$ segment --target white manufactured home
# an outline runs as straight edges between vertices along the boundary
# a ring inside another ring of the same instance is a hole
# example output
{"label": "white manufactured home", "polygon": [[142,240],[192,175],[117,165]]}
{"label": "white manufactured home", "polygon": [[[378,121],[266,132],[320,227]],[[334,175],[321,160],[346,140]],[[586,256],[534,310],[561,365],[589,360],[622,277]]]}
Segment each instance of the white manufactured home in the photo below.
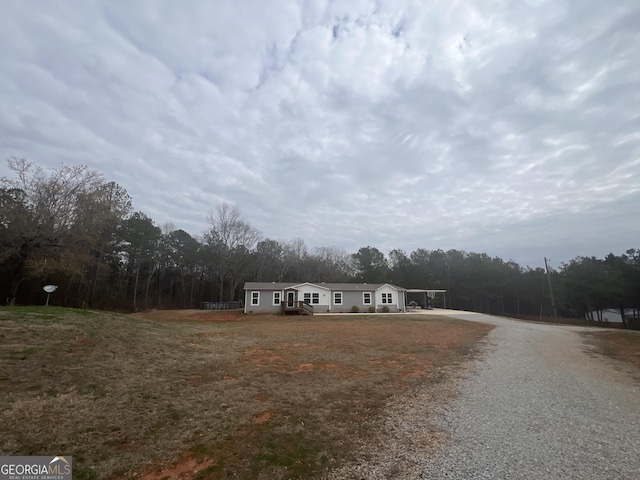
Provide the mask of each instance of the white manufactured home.
{"label": "white manufactured home", "polygon": [[406,308],[406,289],[390,284],[344,283],[303,283],[247,282],[244,287],[245,292],[244,313],[287,313],[288,311],[306,314],[321,313],[341,313],[352,312],[356,306],[359,312],[380,312],[384,311],[395,312],[404,312]]}
{"label": "white manufactured home", "polygon": [[[609,309],[597,310],[587,312],[585,316],[587,320],[595,321],[599,321],[607,323],[623,323],[623,320],[620,309],[607,308]],[[625,320],[636,324],[640,318],[640,312],[636,309],[624,309]]]}

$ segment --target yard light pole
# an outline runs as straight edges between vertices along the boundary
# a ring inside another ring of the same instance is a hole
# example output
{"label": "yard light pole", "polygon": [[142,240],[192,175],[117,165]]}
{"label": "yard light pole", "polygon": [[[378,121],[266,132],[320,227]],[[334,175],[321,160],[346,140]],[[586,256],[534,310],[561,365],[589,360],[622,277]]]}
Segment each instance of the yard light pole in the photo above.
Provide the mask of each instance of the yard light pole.
{"label": "yard light pole", "polygon": [[48,306],[49,302],[49,298],[51,293],[55,292],[58,288],[58,286],[56,285],[47,285],[43,287],[43,289],[47,294],[47,298],[45,306]]}

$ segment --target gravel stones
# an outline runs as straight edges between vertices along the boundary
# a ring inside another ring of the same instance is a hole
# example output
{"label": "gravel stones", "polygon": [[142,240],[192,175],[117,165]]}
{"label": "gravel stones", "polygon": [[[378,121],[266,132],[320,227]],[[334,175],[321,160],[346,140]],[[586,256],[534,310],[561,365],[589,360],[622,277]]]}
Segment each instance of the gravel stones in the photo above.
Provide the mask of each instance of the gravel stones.
{"label": "gravel stones", "polygon": [[425,463],[424,479],[635,479],[640,477],[640,390],[631,377],[612,367],[612,362],[589,354],[577,331],[581,328],[533,324],[493,318],[492,322],[498,326],[488,335],[484,356],[477,363],[475,372],[461,385],[461,394],[440,419],[440,424],[452,434],[453,442],[434,459]]}
{"label": "gravel stones", "polygon": [[583,328],[529,323],[463,312],[446,312],[461,319],[491,323],[497,326],[478,347],[480,353],[466,372],[431,388],[425,387],[410,398],[398,398],[388,407],[386,416],[373,426],[371,438],[361,440],[357,461],[329,473],[327,479],[634,479],[640,478],[640,390],[637,379],[612,361],[591,353],[579,334]]}

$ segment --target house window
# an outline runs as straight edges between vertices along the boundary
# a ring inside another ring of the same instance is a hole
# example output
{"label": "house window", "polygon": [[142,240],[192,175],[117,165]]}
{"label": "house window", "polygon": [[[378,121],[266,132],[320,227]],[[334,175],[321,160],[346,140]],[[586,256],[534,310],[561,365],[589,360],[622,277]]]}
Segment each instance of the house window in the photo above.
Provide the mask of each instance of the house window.
{"label": "house window", "polygon": [[312,303],[315,304],[319,304],[319,293],[313,293],[312,296]]}
{"label": "house window", "polygon": [[363,292],[363,304],[366,305],[371,305],[372,301],[371,300],[371,293],[369,292]]}
{"label": "house window", "polygon": [[281,303],[281,292],[273,292],[273,304],[274,306],[282,304]]}
{"label": "house window", "polygon": [[390,293],[382,293],[382,304],[391,304],[392,302],[392,294]]}
{"label": "house window", "polygon": [[305,293],[304,294],[304,303],[309,304],[311,303],[311,293],[307,293],[309,292]]}
{"label": "house window", "polygon": [[251,294],[251,305],[254,306],[258,306],[259,304],[259,302],[260,292],[256,291],[253,291]]}
{"label": "house window", "polygon": [[336,305],[342,305],[343,297],[342,292],[334,292],[333,295],[334,302],[332,302]]}

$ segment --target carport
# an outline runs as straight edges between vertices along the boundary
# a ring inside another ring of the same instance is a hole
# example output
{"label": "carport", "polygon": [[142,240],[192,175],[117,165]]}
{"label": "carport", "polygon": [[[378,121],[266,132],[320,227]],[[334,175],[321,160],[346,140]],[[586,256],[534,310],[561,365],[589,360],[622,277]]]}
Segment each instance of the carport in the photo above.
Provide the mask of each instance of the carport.
{"label": "carport", "polygon": [[428,308],[433,305],[431,305],[431,301],[435,299],[437,294],[442,294],[443,306],[446,310],[446,290],[440,289],[407,289],[406,292],[407,293],[406,298],[407,306],[412,301],[424,309]]}

